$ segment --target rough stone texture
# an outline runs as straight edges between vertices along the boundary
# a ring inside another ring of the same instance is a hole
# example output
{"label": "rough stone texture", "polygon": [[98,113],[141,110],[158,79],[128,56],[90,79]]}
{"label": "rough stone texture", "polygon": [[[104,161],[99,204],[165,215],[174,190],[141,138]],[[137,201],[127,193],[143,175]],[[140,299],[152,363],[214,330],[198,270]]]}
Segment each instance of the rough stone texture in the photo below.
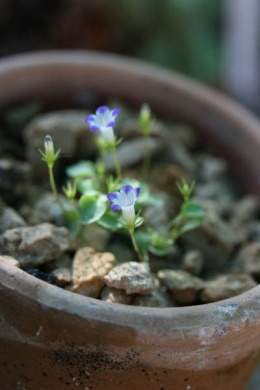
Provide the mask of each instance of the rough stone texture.
{"label": "rough stone texture", "polygon": [[183,270],[195,275],[199,275],[201,273],[204,261],[203,256],[201,252],[197,250],[191,250],[186,253],[185,254],[183,258],[183,262],[182,266]]}
{"label": "rough stone texture", "polygon": [[93,225],[87,226],[82,230],[81,234],[74,239],[72,244],[75,249],[77,249],[81,247],[89,246],[94,248],[95,250],[100,251],[104,251],[107,247],[108,242],[111,236],[110,232],[97,225],[91,224]]}
{"label": "rough stone texture", "polygon": [[217,179],[209,181],[197,183],[195,190],[195,194],[201,201],[210,200],[215,202],[219,204],[222,208],[227,207],[232,208],[234,200],[233,187],[223,179]]}
{"label": "rough stone texture", "polygon": [[65,267],[61,267],[56,269],[52,272],[52,273],[54,280],[54,284],[58,285],[56,286],[64,287],[70,285],[72,282],[72,274],[71,270]]}
{"label": "rough stone texture", "polygon": [[165,147],[164,154],[167,159],[168,162],[175,164],[190,175],[194,173],[196,169],[197,165],[189,150],[182,144],[180,143],[170,142],[165,145]]}
{"label": "rough stone texture", "polygon": [[205,220],[200,228],[185,235],[181,239],[186,247],[192,249],[200,250],[206,260],[204,264],[205,269],[211,271],[220,270],[225,264],[236,244],[238,244],[241,240],[240,232],[221,219],[214,210],[207,210],[205,213]]}
{"label": "rough stone texture", "polygon": [[46,265],[45,269],[51,273],[53,280],[53,284],[54,284],[60,287],[64,287],[70,285],[72,282],[72,259],[69,255],[65,254],[65,255],[57,259]]}
{"label": "rough stone texture", "polygon": [[18,261],[12,257],[3,255],[0,255],[0,263],[7,263],[5,264],[13,266],[17,267],[20,267],[20,265]]}
{"label": "rough stone texture", "polygon": [[[62,211],[55,197],[52,193],[47,192],[38,198],[33,207],[29,216],[29,222],[33,224],[37,224],[41,223],[48,222],[59,224],[63,219],[62,215]],[[62,202],[67,201],[62,196]]]}
{"label": "rough stone texture", "polygon": [[[118,148],[117,154],[122,168],[126,168],[139,163],[143,160],[145,155],[145,150],[151,157],[155,155],[160,151],[162,146],[159,140],[152,138],[147,139],[139,138],[133,140],[127,141],[121,144]],[[114,163],[113,158],[110,154],[106,156],[106,165],[108,169],[114,169]]]}
{"label": "rough stone texture", "polygon": [[19,197],[24,197],[24,190],[29,181],[31,170],[31,168],[29,164],[22,161],[15,160],[11,159],[0,159],[0,185],[1,197],[9,203],[10,201],[15,200]]}
{"label": "rough stone texture", "polygon": [[151,292],[154,288],[154,283],[153,278],[146,264],[134,262],[128,262],[119,265],[109,272],[105,278],[106,285],[110,287],[124,290],[128,294],[147,294]]}
{"label": "rough stone texture", "polygon": [[201,179],[207,182],[213,180],[218,179],[222,177],[226,174],[227,170],[227,163],[223,159],[215,157],[211,155],[202,155],[204,156],[200,156],[198,166],[199,175]]}
{"label": "rough stone texture", "polygon": [[238,273],[236,274],[228,274],[219,276],[207,282],[205,282],[205,286],[201,294],[200,298],[202,302],[207,303],[229,298],[235,296],[244,292],[256,286],[255,281],[247,274]]}
{"label": "rough stone texture", "polygon": [[144,219],[148,225],[156,229],[156,228],[159,229],[163,226],[167,226],[166,225],[169,221],[169,209],[170,211],[172,205],[171,204],[172,199],[164,193],[159,193],[160,198],[160,202],[156,204],[151,204],[146,206],[143,211],[143,215]]}
{"label": "rough stone texture", "polygon": [[248,239],[252,240],[253,241],[260,241],[260,221],[254,221],[248,225],[247,234],[248,232]]}
{"label": "rough stone texture", "polygon": [[184,123],[183,124],[179,123],[181,124],[174,125],[173,128],[160,128],[159,130],[162,136],[166,141],[168,145],[178,144],[182,145],[185,149],[190,150],[192,150],[197,146],[198,142],[198,137],[196,133],[193,128]]}
{"label": "rough stone texture", "polygon": [[134,299],[132,303],[137,306],[152,307],[173,307],[174,303],[167,292],[162,287],[156,289],[149,294],[145,295],[137,295]]}
{"label": "rough stone texture", "polygon": [[252,242],[242,248],[238,254],[237,260],[238,262],[239,269],[243,272],[247,273],[255,277],[259,278],[260,276],[260,242]]}
{"label": "rough stone texture", "polygon": [[0,210],[0,232],[1,234],[7,230],[12,229],[18,227],[22,227],[26,225],[26,223],[24,219],[13,209],[9,207],[5,207]]}
{"label": "rough stone texture", "polygon": [[7,230],[0,238],[0,249],[2,253],[15,257],[19,262],[22,267],[30,265],[34,266],[34,267],[54,260],[61,256],[66,251],[69,249],[69,237],[67,229],[59,227],[46,223],[30,227],[24,227]]}
{"label": "rough stone texture", "polygon": [[24,131],[25,138],[27,146],[27,155],[28,159],[32,164],[34,174],[40,173],[44,170],[44,165],[39,157],[38,149],[42,148],[44,136],[49,134],[53,137],[55,145],[62,150],[62,155],[70,157],[85,158],[87,154],[93,152],[95,146],[93,134],[89,133],[86,137],[86,125],[84,121],[87,114],[87,112],[79,110],[64,110],[40,115],[31,121],[27,126]]}
{"label": "rough stone texture", "polygon": [[234,226],[237,224],[245,223],[249,222],[254,219],[256,219],[260,210],[260,205],[259,198],[255,196],[251,195],[250,195],[243,198],[235,204],[235,205],[232,212],[233,214],[233,222]]}
{"label": "rough stone texture", "polygon": [[106,252],[96,252],[94,248],[89,247],[85,247],[78,250],[73,260],[72,269],[72,285],[71,290],[80,294],[97,298],[105,284],[104,279],[107,273],[111,271],[114,266],[116,262],[116,258],[112,253]]}
{"label": "rough stone texture", "polygon": [[112,288],[106,286],[102,291],[101,296],[101,300],[102,300],[108,303],[109,303],[130,304],[132,300],[132,296],[131,295],[127,295],[125,291],[123,290]]}
{"label": "rough stone texture", "polygon": [[197,299],[199,294],[203,287],[203,281],[196,277],[191,275],[187,272],[179,270],[178,271],[170,270],[162,270],[158,272],[158,276],[162,284],[171,292],[176,303],[185,305],[194,303]]}

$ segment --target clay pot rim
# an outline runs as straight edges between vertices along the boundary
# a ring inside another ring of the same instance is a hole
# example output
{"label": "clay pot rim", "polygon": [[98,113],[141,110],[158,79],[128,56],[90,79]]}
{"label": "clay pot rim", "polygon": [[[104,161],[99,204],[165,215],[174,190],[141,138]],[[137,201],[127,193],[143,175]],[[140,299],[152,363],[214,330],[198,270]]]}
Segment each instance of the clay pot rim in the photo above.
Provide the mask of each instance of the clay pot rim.
{"label": "clay pot rim", "polygon": [[[87,297],[70,292],[44,282],[13,266],[6,264],[0,264],[0,284],[26,297],[31,301],[46,308],[62,310],[69,314],[96,320],[134,326],[138,323],[147,327],[151,328],[163,320],[170,323],[175,317],[180,321],[190,315],[197,318],[198,327],[205,318],[211,319],[220,307],[232,305],[244,309],[249,306],[254,307],[260,305],[260,285],[244,293],[229,299],[207,304],[193,306],[164,308],[151,308],[107,303],[97,299]],[[142,63],[142,62],[110,54],[80,51],[49,51],[15,55],[0,61],[0,78],[2,73],[11,72],[16,69],[41,66],[54,66],[75,64],[84,65],[88,64],[128,71],[140,75],[147,75],[152,78],[156,78],[158,82],[162,80],[174,83],[177,87],[192,95],[197,96],[202,100],[208,101],[219,110],[224,111],[224,115],[232,116],[246,124],[245,131],[259,143],[259,136],[257,132],[260,127],[258,120],[245,109],[225,96],[219,93],[175,73]],[[191,325],[196,328],[195,322]]]}

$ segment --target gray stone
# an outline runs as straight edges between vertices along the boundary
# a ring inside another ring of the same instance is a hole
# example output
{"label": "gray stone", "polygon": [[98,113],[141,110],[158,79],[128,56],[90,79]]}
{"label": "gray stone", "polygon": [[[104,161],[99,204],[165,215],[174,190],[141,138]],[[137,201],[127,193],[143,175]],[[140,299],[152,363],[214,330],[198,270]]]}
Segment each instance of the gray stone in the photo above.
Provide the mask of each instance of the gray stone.
{"label": "gray stone", "polygon": [[97,252],[92,248],[86,247],[78,250],[75,255],[72,266],[72,284],[71,291],[84,295],[93,297],[98,298],[105,283],[104,279],[107,273],[109,273],[114,266],[116,262],[115,256],[111,253],[107,252]]}
{"label": "gray stone", "polygon": [[60,287],[65,287],[69,286],[72,282],[72,258],[68,255],[66,254],[61,257],[49,263],[45,266],[45,271],[49,272],[49,275],[50,273],[52,279],[52,283]]}
{"label": "gray stone", "polygon": [[149,204],[145,207],[143,211],[143,215],[144,219],[148,225],[158,230],[160,230],[162,226],[166,226],[168,224],[169,220],[169,211],[171,208],[171,200],[169,196],[168,196],[164,193],[160,193],[156,194],[158,197],[158,202]]}
{"label": "gray stone", "polygon": [[93,248],[98,251],[104,251],[107,247],[108,242],[111,236],[111,235],[110,231],[106,230],[99,226],[94,224],[90,225],[92,226],[85,226],[81,231],[79,235],[74,239],[72,244],[75,249],[82,247],[88,246]]}
{"label": "gray stone", "polygon": [[191,250],[187,252],[186,252],[183,258],[183,262],[182,266],[183,270],[195,275],[199,275],[201,273],[203,266],[204,261],[203,256],[201,252],[197,250]]}
{"label": "gray stone", "polygon": [[[32,224],[37,224],[41,223],[48,222],[59,224],[63,221],[62,211],[55,197],[52,193],[48,192],[38,198],[31,209],[31,214],[29,217],[29,222]],[[61,197],[63,203],[65,204],[66,200],[65,198]]]}
{"label": "gray stone", "polygon": [[255,282],[249,275],[241,273],[235,274],[225,274],[217,277],[207,282],[205,282],[205,286],[201,294],[200,298],[202,302],[207,303],[229,298],[235,296],[244,292],[256,286]]}
{"label": "gray stone", "polygon": [[227,165],[226,161],[220,158],[210,155],[203,155],[205,156],[200,156],[199,160],[198,169],[199,175],[201,179],[207,182],[210,181],[221,178],[226,175],[227,171]]}
{"label": "gray stone", "polygon": [[190,152],[185,146],[180,143],[169,142],[167,146],[166,144],[164,152],[168,162],[175,164],[190,175],[193,175],[197,167],[197,164]]}
{"label": "gray stone", "polygon": [[9,207],[3,207],[0,211],[0,232],[1,234],[7,230],[12,229],[18,227],[22,227],[26,225],[26,223],[24,219],[13,209]]}
{"label": "gray stone", "polygon": [[162,307],[160,308],[167,307],[173,307],[174,305],[173,301],[163,287],[158,287],[153,291],[149,294],[145,295],[137,295],[134,299],[132,303],[133,305],[147,307]]}
{"label": "gray stone", "polygon": [[86,125],[84,120],[87,114],[87,112],[80,110],[65,110],[63,111],[51,112],[38,116],[30,122],[24,130],[25,139],[26,143],[28,160],[32,163],[34,174],[40,174],[45,169],[44,165],[41,161],[38,150],[43,148],[43,140],[46,134],[52,135],[56,147],[61,149],[63,156],[68,157],[86,158],[87,155],[95,150],[95,144],[93,135],[91,132],[87,132]]}
{"label": "gray stone", "polygon": [[[196,133],[193,128],[190,127],[185,124],[178,124],[173,127],[174,128],[164,129],[163,131],[163,135],[166,139],[167,141],[171,142],[171,144],[181,144],[185,149],[190,150],[194,149],[196,146],[198,142],[198,138]],[[166,138],[166,134],[169,136]]]}
{"label": "gray stone", "polygon": [[106,285],[110,287],[124,290],[128,294],[147,294],[151,292],[154,288],[154,283],[153,278],[146,264],[134,262],[129,262],[118,265],[114,268],[106,275],[105,280]]}
{"label": "gray stone", "polygon": [[0,159],[0,185],[1,197],[9,203],[12,200],[17,199],[17,197],[24,197],[25,189],[29,182],[30,178],[31,170],[31,166],[27,163],[21,161],[10,159]]}
{"label": "gray stone", "polygon": [[211,200],[217,202],[221,205],[222,209],[224,207],[228,207],[231,209],[234,201],[234,197],[232,192],[229,188],[229,187],[225,181],[220,179],[218,180],[214,180],[201,183],[197,183],[195,190],[195,196],[200,199],[203,200]]}
{"label": "gray stone", "polygon": [[243,247],[242,248],[239,252],[237,257],[237,261],[239,269],[243,272],[247,273],[255,277],[259,278],[260,276],[260,242],[252,242]]}
{"label": "gray stone", "polygon": [[248,223],[247,230],[247,237],[249,240],[256,241],[260,241],[260,221],[254,221],[249,224]]}
{"label": "gray stone", "polygon": [[260,209],[260,205],[259,198],[255,196],[251,195],[250,195],[243,198],[236,203],[234,207],[232,212],[233,214],[233,225],[235,226],[238,224],[242,224],[247,223],[257,218]]}
{"label": "gray stone", "polygon": [[176,303],[183,305],[186,305],[195,303],[198,297],[199,293],[203,287],[203,281],[200,279],[192,275],[187,272],[180,270],[176,271],[172,270],[162,270],[158,272],[158,276],[161,282],[171,293]]}
{"label": "gray stone", "polygon": [[61,267],[56,269],[52,272],[53,279],[54,277],[54,281],[53,283],[58,286],[63,287],[70,285],[72,282],[72,274],[71,270],[65,267]]}
{"label": "gray stone", "polygon": [[67,229],[49,224],[46,223],[30,227],[22,227],[8,230],[0,237],[0,246],[2,253],[15,257],[23,267],[28,265],[35,266],[42,264],[47,263],[56,259],[69,249],[69,235]]}
{"label": "gray stone", "polygon": [[20,267],[20,263],[15,259],[13,257],[2,255],[0,255],[0,264],[3,263],[9,266],[9,265],[12,266],[20,268],[18,267]]}
{"label": "gray stone", "polygon": [[108,303],[109,303],[130,304],[132,300],[132,296],[131,295],[127,295],[125,291],[123,290],[112,288],[106,286],[102,291],[101,296],[101,300],[102,300]]}
{"label": "gray stone", "polygon": [[[137,164],[143,161],[146,151],[152,157],[157,154],[161,150],[162,146],[159,140],[152,138],[145,139],[143,138],[137,138],[139,139],[134,139],[123,143],[119,146],[117,152],[118,158],[123,169]],[[114,165],[113,156],[110,154],[108,154],[105,160],[107,169],[111,170],[114,169]]]}
{"label": "gray stone", "polygon": [[185,235],[181,239],[186,247],[186,248],[200,250],[205,260],[204,264],[205,270],[210,271],[220,270],[225,264],[236,245],[241,242],[241,236],[239,230],[235,230],[232,226],[219,217],[219,215],[213,210],[207,210],[205,213],[205,219],[201,227]]}

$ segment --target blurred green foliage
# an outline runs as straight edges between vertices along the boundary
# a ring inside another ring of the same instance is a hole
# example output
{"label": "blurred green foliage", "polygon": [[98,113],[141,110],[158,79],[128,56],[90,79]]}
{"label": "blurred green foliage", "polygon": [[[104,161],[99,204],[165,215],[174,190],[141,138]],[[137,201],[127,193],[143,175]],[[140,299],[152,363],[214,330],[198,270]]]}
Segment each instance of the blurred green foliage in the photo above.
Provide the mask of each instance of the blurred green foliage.
{"label": "blurred green foliage", "polygon": [[120,52],[160,64],[184,73],[201,80],[214,84],[218,83],[221,60],[220,41],[220,34],[221,0],[119,0],[115,3],[110,3],[120,36],[118,37],[119,41]]}

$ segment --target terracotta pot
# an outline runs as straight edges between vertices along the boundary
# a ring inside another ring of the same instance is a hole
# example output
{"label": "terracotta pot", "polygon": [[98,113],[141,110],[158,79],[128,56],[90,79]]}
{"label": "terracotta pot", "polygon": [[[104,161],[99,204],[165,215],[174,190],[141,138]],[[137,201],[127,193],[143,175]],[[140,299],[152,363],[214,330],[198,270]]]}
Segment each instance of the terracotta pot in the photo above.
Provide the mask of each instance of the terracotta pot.
{"label": "terracotta pot", "polygon": [[[0,373],[2,390],[65,390],[69,389],[92,390],[141,390],[147,387],[151,390],[166,390],[243,389],[256,361],[260,343],[260,286],[235,298],[211,304],[181,308],[157,309],[112,305],[71,293],[47,284],[16,268],[0,264]],[[54,106],[74,106],[83,101],[90,90],[103,97],[122,97],[135,106],[147,101],[156,113],[164,118],[179,119],[192,124],[202,133],[206,143],[211,143],[229,160],[231,169],[248,191],[260,193],[260,126],[258,121],[244,109],[217,93],[175,74],[136,62],[110,55],[76,52],[51,52],[20,56],[4,60],[0,64],[0,105],[36,98]]]}

